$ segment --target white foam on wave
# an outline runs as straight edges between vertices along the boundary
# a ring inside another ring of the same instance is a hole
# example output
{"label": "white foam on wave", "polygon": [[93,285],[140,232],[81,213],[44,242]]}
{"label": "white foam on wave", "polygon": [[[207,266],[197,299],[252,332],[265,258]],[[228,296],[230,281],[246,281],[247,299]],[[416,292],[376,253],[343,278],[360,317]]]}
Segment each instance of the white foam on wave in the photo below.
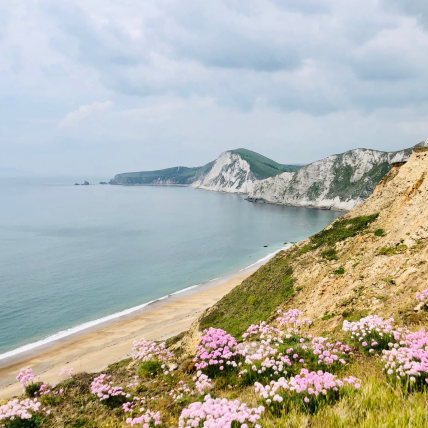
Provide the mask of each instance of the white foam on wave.
{"label": "white foam on wave", "polygon": [[[16,356],[23,353],[32,351],[36,349],[55,342],[81,332],[128,315],[141,310],[154,303],[164,300],[168,298],[191,290],[210,283],[221,280],[223,278],[219,277],[211,280],[205,283],[193,285],[161,297],[157,299],[135,306],[98,319],[80,324],[76,326],[58,332],[43,339],[19,347],[7,352],[0,354],[0,361]],[[278,250],[267,255],[255,262],[242,269],[238,272],[243,272],[262,264],[269,260],[282,250],[289,248],[291,244],[286,245]]]}

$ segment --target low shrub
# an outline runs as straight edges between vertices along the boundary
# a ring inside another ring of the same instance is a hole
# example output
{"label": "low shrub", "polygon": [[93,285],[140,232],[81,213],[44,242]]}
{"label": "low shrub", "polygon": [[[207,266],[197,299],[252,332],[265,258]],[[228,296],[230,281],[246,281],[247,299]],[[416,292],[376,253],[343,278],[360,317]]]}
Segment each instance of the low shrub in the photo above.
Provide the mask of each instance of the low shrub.
{"label": "low shrub", "polygon": [[330,248],[326,250],[322,252],[321,251],[321,255],[324,259],[329,260],[337,260],[338,258],[336,249],[332,248]]}
{"label": "low shrub", "polygon": [[203,331],[200,343],[197,347],[197,353],[194,359],[195,365],[197,369],[202,371],[211,378],[215,377],[238,366],[238,361],[241,359],[242,355],[237,346],[238,344],[236,338],[221,329],[211,328]]}
{"label": "low shrub", "polygon": [[375,236],[382,237],[386,235],[386,233],[384,229],[380,228],[379,228],[375,230],[374,233]]}
{"label": "low shrub", "polygon": [[389,349],[391,343],[395,343],[400,337],[400,331],[395,327],[393,318],[385,319],[376,315],[372,315],[361,319],[358,321],[349,321],[345,320],[342,327],[343,331],[348,332],[352,341],[361,348],[364,352],[371,353],[379,353],[383,350]]}
{"label": "low shrub", "polygon": [[310,371],[303,368],[300,374],[289,379],[281,378],[277,381],[273,381],[269,384],[265,386],[259,383],[255,384],[256,393],[258,393],[269,410],[275,414],[279,414],[283,409],[287,410],[296,405],[303,411],[310,413],[316,412],[322,405],[332,403],[338,400],[342,392],[347,386],[355,389],[360,387],[360,381],[351,376],[342,380],[330,373],[321,371]]}
{"label": "low shrub", "polygon": [[41,403],[36,399],[31,399],[27,398],[22,400],[16,399],[11,400],[5,404],[0,406],[0,424],[6,428],[36,428],[41,426],[42,420],[41,411],[42,413]]}
{"label": "low shrub", "polygon": [[215,428],[234,428],[238,427],[255,428],[262,428],[258,423],[261,415],[264,411],[264,407],[260,406],[256,408],[252,408],[237,400],[232,400],[216,398],[211,398],[208,394],[203,402],[196,402],[192,403],[187,407],[182,410],[179,420],[178,428],[204,427]]}
{"label": "low shrub", "polygon": [[147,360],[149,361],[144,361],[140,363],[137,369],[137,374],[142,378],[146,378],[155,376],[161,373],[162,371],[163,363],[157,360]]}

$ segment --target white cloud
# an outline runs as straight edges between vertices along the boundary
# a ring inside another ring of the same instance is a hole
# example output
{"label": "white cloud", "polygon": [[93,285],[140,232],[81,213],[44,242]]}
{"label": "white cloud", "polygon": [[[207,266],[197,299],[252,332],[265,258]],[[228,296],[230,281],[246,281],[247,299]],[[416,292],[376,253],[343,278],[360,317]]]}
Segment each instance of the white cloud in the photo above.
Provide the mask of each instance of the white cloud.
{"label": "white cloud", "polygon": [[114,102],[108,101],[103,102],[95,102],[90,104],[82,105],[77,109],[67,114],[59,123],[57,127],[61,129],[74,127],[79,124],[83,121],[99,113],[99,112],[103,112],[112,108]]}
{"label": "white cloud", "polygon": [[245,146],[282,160],[304,161],[357,146],[385,149],[400,149],[427,137],[428,94],[428,26],[422,25],[427,9],[423,0],[414,0],[411,7],[399,7],[403,0],[375,0],[361,5],[361,0],[220,0],[211,3],[198,0],[71,0],[67,2],[52,0],[2,0],[0,6],[0,143],[3,162],[27,170],[37,163],[63,171],[90,170],[95,162],[113,172],[124,170],[206,162],[226,148]]}

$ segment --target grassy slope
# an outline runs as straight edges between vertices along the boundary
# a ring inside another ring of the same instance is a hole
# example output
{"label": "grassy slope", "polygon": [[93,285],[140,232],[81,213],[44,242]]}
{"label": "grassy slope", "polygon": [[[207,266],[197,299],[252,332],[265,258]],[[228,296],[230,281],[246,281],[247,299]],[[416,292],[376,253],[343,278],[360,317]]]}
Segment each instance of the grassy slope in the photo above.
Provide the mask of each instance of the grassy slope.
{"label": "grassy slope", "polygon": [[277,175],[283,172],[292,172],[296,171],[301,168],[301,166],[295,165],[286,165],[278,163],[264,156],[250,150],[242,148],[230,151],[239,155],[250,164],[250,167],[255,176],[259,179],[263,179]]}
{"label": "grassy slope", "polygon": [[[345,394],[337,403],[322,407],[319,411],[313,414],[308,414],[295,407],[279,415],[274,415],[266,411],[261,421],[262,428],[424,428],[428,425],[427,400],[427,392],[416,392],[410,393],[390,383],[382,371],[382,367],[375,358],[359,355],[352,362],[346,371],[346,375],[354,375],[362,380],[362,389]],[[81,374],[68,381],[63,382],[61,386],[66,390],[64,397],[49,403],[52,413],[41,422],[41,427],[56,428],[60,427],[75,428],[110,428],[125,427],[125,417],[120,408],[112,408],[102,403],[88,392],[94,375]],[[181,380],[191,384],[193,374],[185,370],[186,365],[182,364],[173,376],[161,376],[150,378],[140,379],[139,393],[153,398],[148,406],[152,409],[161,411],[164,423],[161,428],[176,427],[181,409],[196,398],[185,398],[179,403],[174,403],[168,393]],[[233,383],[233,378],[218,378],[217,383],[210,395],[232,399],[238,398],[251,406],[260,405],[252,387],[248,387],[236,385],[230,389],[226,386]],[[106,372],[111,374],[114,383],[123,385],[130,381],[136,372],[136,368],[129,359],[111,366]]]}
{"label": "grassy slope", "polygon": [[168,181],[174,184],[180,184],[184,185],[189,184],[196,180],[201,175],[208,171],[211,167],[213,163],[212,162],[202,167],[195,167],[191,168],[185,167],[174,167],[161,170],[125,173],[116,175],[114,179],[110,182],[114,184],[125,184],[129,185],[138,184],[151,184],[159,180],[164,181]]}
{"label": "grassy slope", "polygon": [[250,325],[269,318],[274,315],[275,310],[280,304],[284,304],[294,293],[293,263],[298,263],[300,256],[313,250],[323,247],[325,258],[335,257],[335,247],[336,243],[356,235],[368,227],[370,223],[377,218],[376,214],[343,220],[341,219],[335,221],[332,226],[311,237],[309,244],[303,247],[296,247],[280,253],[241,284],[233,289],[229,294],[224,297],[202,317],[200,324],[201,329],[211,326],[224,329],[233,335],[240,336],[246,329]]}
{"label": "grassy slope", "polygon": [[[349,366],[340,370],[339,377],[352,375],[362,379],[362,389],[346,394],[335,403],[323,407],[315,413],[310,414],[292,406],[289,410],[278,415],[266,411],[260,424],[264,428],[358,428],[394,428],[422,428],[428,426],[428,414],[426,410],[428,401],[426,392],[407,392],[387,379],[378,358],[356,353]],[[366,233],[371,223],[376,220],[377,214],[351,218],[339,219],[328,228],[310,238],[307,245],[296,247],[281,253],[219,302],[202,320],[201,327],[215,326],[224,328],[233,334],[240,335],[249,324],[270,318],[277,307],[298,291],[293,289],[293,264],[302,263],[315,252],[318,256],[327,250],[335,250],[336,245],[358,235]],[[102,403],[89,392],[91,380],[97,375],[84,373],[62,383],[65,392],[63,397],[41,398],[52,412],[33,427],[109,428],[126,426],[124,422],[126,417],[119,407],[112,408]],[[175,404],[169,393],[182,380],[191,385],[194,372],[191,356],[183,356],[177,359],[178,368],[173,375],[150,376],[130,359],[111,365],[105,372],[112,375],[113,384],[124,386],[135,380],[135,376],[139,373],[138,384],[133,391],[139,395],[149,397],[149,409],[162,411],[163,428],[176,427],[181,409],[198,398],[194,397],[185,397]],[[211,394],[216,397],[237,398],[252,406],[259,405],[253,387],[240,384],[234,373],[228,373],[217,378]],[[326,335],[342,340],[341,333],[328,331]],[[360,314],[350,314],[350,318],[358,320]]]}
{"label": "grassy slope", "polygon": [[[160,180],[183,185],[190,184],[209,171],[215,162],[211,162],[201,167],[174,167],[160,170],[135,172],[117,174],[111,182],[113,184],[137,185],[140,184],[152,184]],[[263,179],[285,172],[292,172],[298,170],[301,166],[293,165],[283,165],[257,153],[246,149],[236,149],[231,152],[239,155],[250,164],[251,170],[258,179]]]}

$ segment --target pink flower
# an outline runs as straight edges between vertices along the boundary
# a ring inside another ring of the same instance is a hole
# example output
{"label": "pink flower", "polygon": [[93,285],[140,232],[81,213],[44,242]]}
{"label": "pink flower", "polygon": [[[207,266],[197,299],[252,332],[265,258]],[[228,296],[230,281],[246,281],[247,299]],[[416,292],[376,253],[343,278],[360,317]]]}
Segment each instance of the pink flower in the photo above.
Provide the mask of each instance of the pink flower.
{"label": "pink flower", "polygon": [[180,428],[200,427],[209,428],[231,428],[234,422],[238,422],[237,426],[246,427],[261,428],[258,422],[264,410],[264,407],[251,408],[237,400],[219,399],[221,398],[214,399],[207,395],[202,403],[198,402],[191,403],[188,407],[184,408],[181,413],[178,426]]}
{"label": "pink flower", "polygon": [[219,370],[224,370],[224,364],[231,367],[237,367],[236,358],[242,354],[237,347],[237,340],[231,335],[221,329],[210,328],[203,331],[200,343],[197,347],[197,353],[194,359],[196,368],[202,370],[208,367],[218,366]]}
{"label": "pink flower", "polygon": [[22,400],[14,399],[8,402],[0,407],[0,421],[28,420],[32,418],[34,414],[36,414],[41,411],[41,403],[36,399],[26,399]]}
{"label": "pink flower", "polygon": [[35,377],[33,372],[31,368],[25,368],[18,374],[16,378],[21,384],[24,390],[25,390],[26,386],[34,382],[36,378]]}

